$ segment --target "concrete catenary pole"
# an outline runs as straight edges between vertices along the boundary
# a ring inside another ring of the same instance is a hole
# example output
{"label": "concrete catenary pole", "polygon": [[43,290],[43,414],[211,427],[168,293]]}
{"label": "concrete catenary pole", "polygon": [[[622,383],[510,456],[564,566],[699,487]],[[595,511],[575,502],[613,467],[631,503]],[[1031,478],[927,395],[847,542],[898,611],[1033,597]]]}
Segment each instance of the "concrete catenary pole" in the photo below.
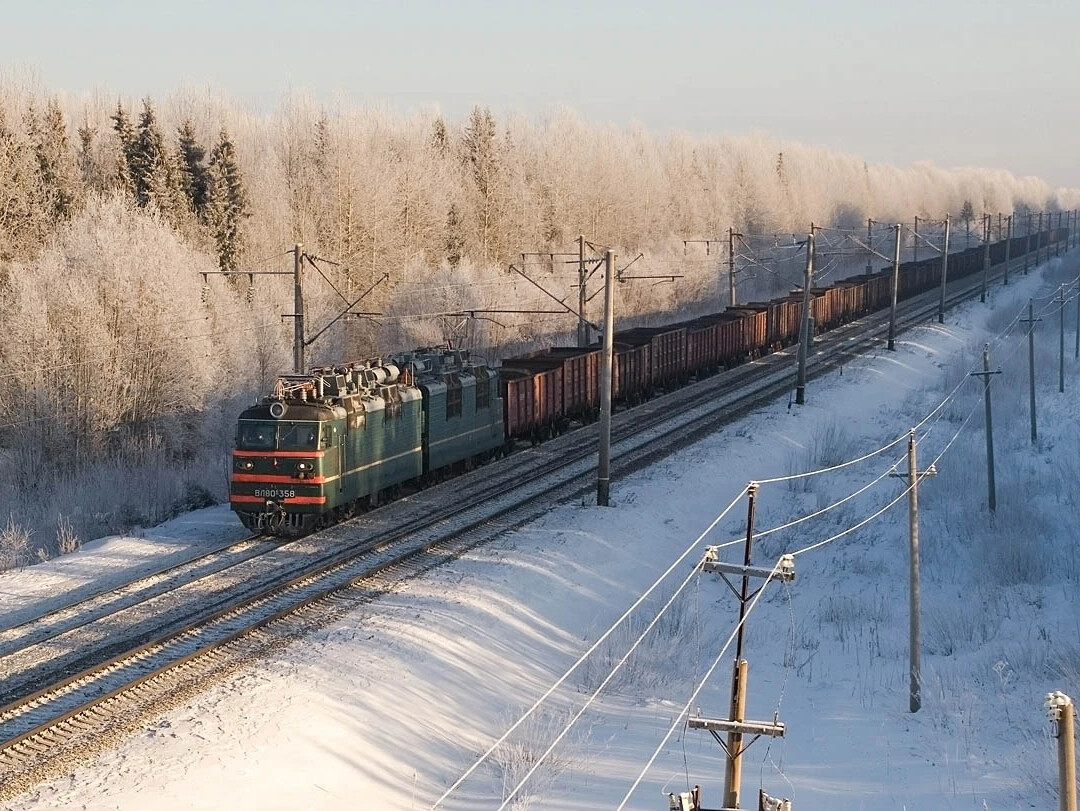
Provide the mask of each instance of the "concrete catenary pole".
{"label": "concrete catenary pole", "polygon": [[1024,260],[1024,273],[1027,274],[1029,270],[1031,246],[1032,221],[1033,215],[1028,211],[1026,225],[1026,240]]}
{"label": "concrete catenary pole", "polygon": [[980,302],[986,302],[988,281],[990,266],[990,257],[991,219],[989,214],[985,214],[983,222],[983,272],[980,296]]}
{"label": "concrete catenary pole", "polygon": [[1009,270],[1009,265],[1011,258],[1012,227],[1013,215],[1010,214],[1007,219],[1007,228],[1005,238],[1004,284],[1008,286]]}
{"label": "concrete catenary pole", "polygon": [[918,262],[919,248],[919,218],[917,214],[914,218],[913,237],[913,249],[912,262]]}
{"label": "concrete catenary pole", "polygon": [[[868,217],[867,226],[867,249],[873,249],[873,231],[872,233],[873,220]],[[873,273],[872,261],[873,253],[867,253],[866,275],[869,275]]]}
{"label": "concrete catenary pole", "polygon": [[302,268],[303,256],[301,243],[296,243],[294,247],[294,330],[294,373],[301,374],[305,372],[305,350],[304,337],[305,333],[304,320],[304,303],[302,285]]}
{"label": "concrete catenary pole", "polygon": [[599,454],[597,490],[597,506],[609,506],[610,478],[610,456],[612,401],[612,385],[614,306],[614,288],[615,254],[610,248],[605,254],[604,328],[601,376],[601,391]]}
{"label": "concrete catenary pole", "polygon": [[589,341],[588,326],[586,320],[587,295],[586,286],[585,257],[585,239],[583,235],[579,235],[578,240],[579,253],[578,260],[578,319],[577,340],[579,348],[586,347]]}
{"label": "concrete catenary pole", "polygon": [[901,234],[902,225],[897,223],[894,227],[895,231],[891,302],[887,348],[890,352],[895,350],[895,339],[896,317],[898,294]]}
{"label": "concrete catenary pole", "polygon": [[1037,266],[1041,261],[1041,250],[1043,243],[1043,212],[1040,212],[1038,216],[1038,226],[1035,256],[1035,265]]}
{"label": "concrete catenary pole", "polygon": [[940,297],[938,311],[938,323],[943,325],[945,308],[949,245],[950,239],[950,215],[946,213],[945,222],[944,242],[942,252],[942,261],[941,282]]}
{"label": "concrete catenary pole", "polygon": [[735,264],[735,234],[734,229],[729,227],[728,244],[728,268],[729,300],[730,306],[734,307],[736,303]]}
{"label": "concrete catenary pole", "polygon": [[812,224],[807,241],[807,254],[804,277],[803,310],[801,323],[796,386],[796,403],[800,405],[805,404],[805,397],[807,366],[811,338],[810,329],[811,290],[813,279],[815,244],[814,226]]}

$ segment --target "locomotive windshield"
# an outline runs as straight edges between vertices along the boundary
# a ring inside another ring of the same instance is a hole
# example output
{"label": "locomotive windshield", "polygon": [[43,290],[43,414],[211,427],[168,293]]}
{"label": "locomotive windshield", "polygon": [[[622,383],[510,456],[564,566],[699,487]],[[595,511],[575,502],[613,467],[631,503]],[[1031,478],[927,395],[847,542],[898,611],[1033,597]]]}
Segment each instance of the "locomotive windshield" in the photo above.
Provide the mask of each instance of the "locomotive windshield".
{"label": "locomotive windshield", "polygon": [[320,423],[312,422],[263,421],[257,420],[240,420],[237,435],[237,449],[242,450],[314,450],[319,447]]}

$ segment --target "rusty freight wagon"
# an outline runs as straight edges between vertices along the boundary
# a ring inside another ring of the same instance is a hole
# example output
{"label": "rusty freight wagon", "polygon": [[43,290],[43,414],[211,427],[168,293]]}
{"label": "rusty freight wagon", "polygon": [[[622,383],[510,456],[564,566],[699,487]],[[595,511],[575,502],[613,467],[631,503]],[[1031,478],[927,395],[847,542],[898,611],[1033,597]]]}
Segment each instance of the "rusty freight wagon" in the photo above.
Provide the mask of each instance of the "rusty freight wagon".
{"label": "rusty freight wagon", "polygon": [[568,419],[573,418],[589,420],[598,412],[600,396],[599,382],[602,351],[597,347],[580,348],[574,347],[552,347],[503,361],[505,366],[525,370],[545,371],[557,368],[562,370],[561,380],[563,388],[562,401],[563,416]]}
{"label": "rusty freight wagon", "polygon": [[615,343],[613,349],[613,364],[612,395],[613,401],[634,404],[646,399],[650,385],[651,376],[650,369],[650,353],[648,344],[639,345],[620,343]]}
{"label": "rusty freight wagon", "polygon": [[633,345],[648,345],[650,357],[650,387],[669,389],[685,378],[685,329],[675,326],[642,327],[616,332],[614,337],[617,342]]}
{"label": "rusty freight wagon", "polygon": [[557,433],[565,419],[563,403],[563,370],[561,365],[545,369],[529,368],[515,368],[509,360],[508,364],[499,368],[499,382],[504,405],[504,421],[506,434],[509,439],[528,439],[534,443]]}
{"label": "rusty freight wagon", "polygon": [[738,323],[738,355],[739,359],[754,358],[767,351],[768,323],[768,313],[766,309],[753,308],[749,306],[728,307],[724,314],[733,318]]}

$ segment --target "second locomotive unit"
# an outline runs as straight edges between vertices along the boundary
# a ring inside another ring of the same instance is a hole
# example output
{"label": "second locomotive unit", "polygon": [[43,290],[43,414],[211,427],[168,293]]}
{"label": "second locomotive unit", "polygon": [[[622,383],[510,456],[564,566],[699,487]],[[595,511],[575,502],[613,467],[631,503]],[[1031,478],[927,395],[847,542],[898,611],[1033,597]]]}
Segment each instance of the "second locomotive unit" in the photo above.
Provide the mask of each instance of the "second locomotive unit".
{"label": "second locomotive unit", "polygon": [[500,452],[505,442],[503,407],[494,370],[471,363],[463,350],[418,350],[387,361],[318,368],[307,374],[281,375],[272,394],[240,414],[232,462],[230,504],[248,529],[271,534],[298,536],[343,519],[393,493],[403,484],[436,476],[439,471],[486,460]]}

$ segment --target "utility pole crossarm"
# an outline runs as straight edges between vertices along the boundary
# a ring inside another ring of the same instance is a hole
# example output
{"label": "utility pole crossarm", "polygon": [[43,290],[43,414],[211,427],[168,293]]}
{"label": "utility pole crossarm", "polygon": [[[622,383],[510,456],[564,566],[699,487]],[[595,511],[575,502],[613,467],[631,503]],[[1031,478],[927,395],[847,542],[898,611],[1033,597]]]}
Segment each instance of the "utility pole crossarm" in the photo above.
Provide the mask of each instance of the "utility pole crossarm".
{"label": "utility pole crossarm", "polygon": [[721,574],[729,574],[766,579],[770,578],[784,582],[792,582],[795,578],[794,558],[790,555],[783,555],[776,566],[771,568],[759,567],[730,563],[718,560],[717,547],[708,547],[701,565],[702,570],[710,573]]}
{"label": "utility pole crossarm", "polygon": [[688,718],[688,728],[720,732],[734,732],[759,736],[784,737],[786,729],[784,722],[736,721],[722,719],[698,718]]}

